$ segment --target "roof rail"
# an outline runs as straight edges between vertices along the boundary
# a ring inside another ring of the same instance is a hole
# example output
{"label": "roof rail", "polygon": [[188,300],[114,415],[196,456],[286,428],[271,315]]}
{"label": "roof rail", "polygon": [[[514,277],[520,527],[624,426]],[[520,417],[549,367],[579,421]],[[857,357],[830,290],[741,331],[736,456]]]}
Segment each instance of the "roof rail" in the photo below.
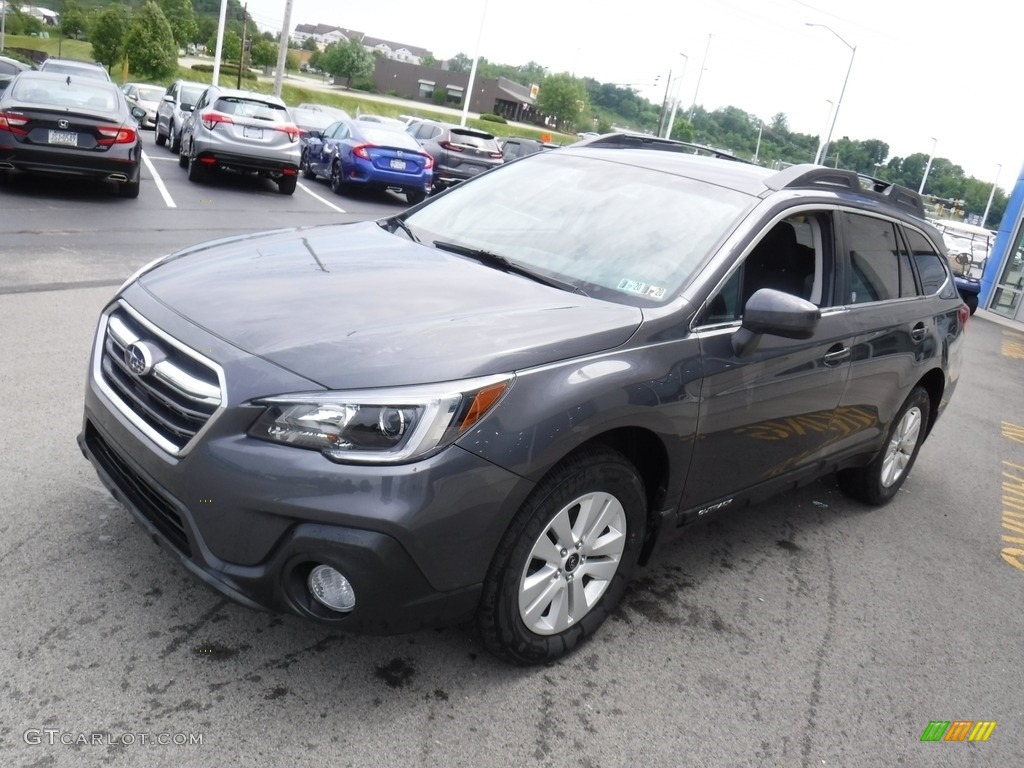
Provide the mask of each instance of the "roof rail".
{"label": "roof rail", "polygon": [[650,149],[708,156],[749,164],[749,161],[742,159],[722,150],[707,146],[642,134],[630,133],[610,133],[577,142],[576,146]]}
{"label": "roof rail", "polygon": [[925,218],[925,212],[922,198],[918,193],[897,184],[843,169],[834,169],[812,164],[802,164],[789,167],[766,180],[766,186],[775,191],[786,189],[841,189],[873,198],[904,209],[921,218]]}

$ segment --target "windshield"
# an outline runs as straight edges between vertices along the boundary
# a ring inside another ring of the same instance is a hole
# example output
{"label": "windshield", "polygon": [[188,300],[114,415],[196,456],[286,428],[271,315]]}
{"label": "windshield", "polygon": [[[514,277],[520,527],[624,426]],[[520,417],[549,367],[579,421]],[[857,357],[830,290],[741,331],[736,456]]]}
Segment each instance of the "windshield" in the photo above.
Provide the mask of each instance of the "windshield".
{"label": "windshield", "polygon": [[439,240],[491,252],[515,263],[580,287],[589,295],[632,304],[668,301],[689,281],[714,247],[733,227],[754,202],[747,195],[669,173],[555,151],[536,154],[455,188],[407,217],[406,222],[425,245]]}
{"label": "windshield", "polygon": [[140,88],[138,89],[139,99],[141,100],[155,102],[160,101],[163,97],[165,91],[161,88],[156,87]]}

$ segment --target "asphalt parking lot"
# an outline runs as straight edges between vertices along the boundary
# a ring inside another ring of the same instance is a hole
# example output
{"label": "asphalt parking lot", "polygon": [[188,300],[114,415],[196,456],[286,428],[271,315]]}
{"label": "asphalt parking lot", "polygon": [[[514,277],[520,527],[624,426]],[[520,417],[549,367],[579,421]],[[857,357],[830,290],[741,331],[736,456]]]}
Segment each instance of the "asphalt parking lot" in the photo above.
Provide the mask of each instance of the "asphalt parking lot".
{"label": "asphalt parking lot", "polygon": [[[325,183],[302,181],[294,197],[283,197],[267,181],[231,178],[191,185],[170,154],[149,144],[141,198],[127,202],[88,185],[61,185],[23,179],[0,189],[0,376],[9,409],[0,441],[0,583],[0,766],[282,766],[780,766],[1005,765],[1024,755],[1024,702],[1020,690],[1024,627],[1020,610],[1024,573],[1024,416],[1018,402],[1024,374],[1024,331],[980,312],[969,322],[961,382],[899,496],[882,510],[851,503],[829,479],[751,508],[717,517],[666,548],[636,577],[618,613],[579,651],[551,666],[516,670],[489,657],[471,625],[385,638],[348,636],[291,618],[250,612],[205,589],[158,549],[102,487],[76,446],[88,354],[97,315],[123,278],[150,259],[184,245],[252,230],[375,218],[405,207],[398,195],[334,197]],[[986,742],[922,742],[934,721],[995,722]]]}

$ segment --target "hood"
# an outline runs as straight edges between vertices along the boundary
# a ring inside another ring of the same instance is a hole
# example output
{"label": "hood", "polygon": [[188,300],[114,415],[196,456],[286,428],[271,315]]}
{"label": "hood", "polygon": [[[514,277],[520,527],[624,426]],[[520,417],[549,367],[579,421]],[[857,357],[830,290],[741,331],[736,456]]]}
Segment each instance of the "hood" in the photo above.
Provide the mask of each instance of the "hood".
{"label": "hood", "polygon": [[229,343],[333,390],[427,383],[512,371],[616,347],[627,341],[643,319],[640,309],[572,294],[410,241],[404,234],[390,234],[372,222],[261,234],[173,255],[140,278],[141,286],[167,307]]}

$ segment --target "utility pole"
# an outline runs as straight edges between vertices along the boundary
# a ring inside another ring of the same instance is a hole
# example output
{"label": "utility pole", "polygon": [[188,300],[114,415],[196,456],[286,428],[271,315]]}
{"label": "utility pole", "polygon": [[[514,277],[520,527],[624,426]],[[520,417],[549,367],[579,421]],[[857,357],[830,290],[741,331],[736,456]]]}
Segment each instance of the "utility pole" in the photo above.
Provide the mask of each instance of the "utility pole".
{"label": "utility pole", "polygon": [[241,48],[240,57],[238,65],[238,71],[236,88],[241,90],[241,77],[242,67],[245,60],[245,52],[247,25],[247,1],[243,8],[243,28],[241,40]]}
{"label": "utility pole", "polygon": [[283,75],[287,57],[290,24],[290,20],[293,4],[293,0],[286,0],[284,17],[280,36],[278,58],[273,90],[273,96],[281,97]]}
{"label": "utility pole", "polygon": [[215,48],[215,58],[214,67],[212,75],[212,84],[215,86],[219,85],[220,64],[223,48],[223,40],[227,6],[227,0],[221,0],[221,5],[219,14],[219,18],[217,38]]}

